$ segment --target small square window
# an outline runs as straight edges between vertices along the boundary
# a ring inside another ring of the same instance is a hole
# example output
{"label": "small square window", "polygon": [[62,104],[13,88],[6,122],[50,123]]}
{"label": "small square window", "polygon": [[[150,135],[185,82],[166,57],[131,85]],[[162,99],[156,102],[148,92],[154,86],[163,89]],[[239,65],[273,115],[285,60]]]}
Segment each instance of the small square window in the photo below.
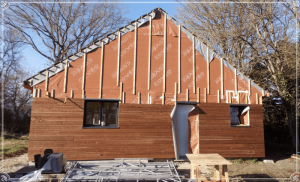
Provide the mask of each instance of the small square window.
{"label": "small square window", "polygon": [[118,109],[119,103],[114,101],[85,101],[85,106],[84,123],[84,127],[102,127],[104,128],[118,126]]}
{"label": "small square window", "polygon": [[249,118],[249,113],[250,107],[248,106],[230,106],[231,125],[232,126],[249,126],[250,123]]}

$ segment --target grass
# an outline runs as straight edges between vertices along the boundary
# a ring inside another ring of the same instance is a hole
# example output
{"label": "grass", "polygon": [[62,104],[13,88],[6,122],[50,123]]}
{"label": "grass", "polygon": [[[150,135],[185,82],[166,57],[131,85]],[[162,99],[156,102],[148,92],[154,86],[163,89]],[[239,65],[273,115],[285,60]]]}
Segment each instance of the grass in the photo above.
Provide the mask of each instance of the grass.
{"label": "grass", "polygon": [[[4,147],[3,148],[4,154],[4,158],[14,157],[17,156],[21,155],[25,153],[27,153],[28,149],[28,137],[18,137],[16,136],[4,135],[4,137],[0,137],[0,145],[2,145],[2,140],[3,140]],[[2,155],[2,151],[1,149],[0,151],[0,155]],[[1,147],[2,150],[2,146]]]}

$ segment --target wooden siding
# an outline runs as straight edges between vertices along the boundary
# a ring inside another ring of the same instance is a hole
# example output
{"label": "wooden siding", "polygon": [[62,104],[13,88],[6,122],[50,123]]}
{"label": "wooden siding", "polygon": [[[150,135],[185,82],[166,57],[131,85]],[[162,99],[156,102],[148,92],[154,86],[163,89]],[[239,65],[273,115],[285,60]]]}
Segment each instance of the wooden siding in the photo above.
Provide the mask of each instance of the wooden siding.
{"label": "wooden siding", "polygon": [[199,129],[200,143],[200,153],[218,153],[224,157],[265,157],[263,117],[262,105],[250,104],[250,127],[231,127],[230,112],[230,105],[223,103],[218,104],[210,103],[200,103],[199,106],[200,107],[199,114],[199,122],[200,131]]}
{"label": "wooden siding", "polygon": [[84,106],[84,99],[68,99],[65,105],[63,100],[48,98],[33,98],[32,104],[31,121],[29,139],[29,143],[28,160],[33,162],[35,153],[43,155],[44,150],[50,148],[56,153],[61,151],[67,158],[67,160],[92,160],[103,159],[126,158],[175,158],[172,132],[172,126],[170,114],[174,106],[170,105],[127,104],[119,104],[119,129],[82,129],[83,124]]}

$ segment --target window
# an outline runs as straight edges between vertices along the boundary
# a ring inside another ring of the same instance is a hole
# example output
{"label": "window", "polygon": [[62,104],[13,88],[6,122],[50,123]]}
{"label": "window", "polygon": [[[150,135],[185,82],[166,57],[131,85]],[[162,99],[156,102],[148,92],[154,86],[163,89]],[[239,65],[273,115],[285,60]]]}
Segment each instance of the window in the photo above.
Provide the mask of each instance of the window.
{"label": "window", "polygon": [[235,106],[230,106],[231,125],[232,126],[249,126],[250,122],[249,121],[249,113],[250,107],[248,106],[242,105],[244,106],[239,106],[233,105]]}
{"label": "window", "polygon": [[114,101],[87,101],[86,99],[85,104],[84,123],[84,127],[91,128],[91,127],[102,128],[117,128],[118,126],[118,102]]}

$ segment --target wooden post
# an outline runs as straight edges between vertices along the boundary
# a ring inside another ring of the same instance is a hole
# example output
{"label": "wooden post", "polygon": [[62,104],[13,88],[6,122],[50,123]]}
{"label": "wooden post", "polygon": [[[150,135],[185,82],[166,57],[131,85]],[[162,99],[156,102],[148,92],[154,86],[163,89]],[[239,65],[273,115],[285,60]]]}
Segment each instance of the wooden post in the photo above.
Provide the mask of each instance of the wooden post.
{"label": "wooden post", "polygon": [[123,92],[122,101],[122,103],[125,103],[125,92]]}
{"label": "wooden post", "polygon": [[226,178],[224,179],[226,180],[224,181],[229,182],[229,177],[228,172],[227,165],[222,165],[222,179]]}
{"label": "wooden post", "polygon": [[217,98],[219,104],[220,102],[220,90],[218,90],[217,93]]}
{"label": "wooden post", "polygon": [[103,69],[104,55],[104,42],[102,42],[101,53],[101,61],[100,65],[101,63],[100,74],[100,81],[99,94],[99,98],[102,98],[102,90],[103,76]]}
{"label": "wooden post", "polygon": [[191,162],[191,166],[190,164],[191,167],[190,172],[190,178],[194,178],[194,166]]}
{"label": "wooden post", "polygon": [[117,70],[117,86],[119,86],[120,78],[120,64],[121,50],[121,33],[119,30],[118,35],[118,55]]}
{"label": "wooden post", "polygon": [[193,93],[196,93],[196,68],[195,53],[195,38],[193,35],[193,46],[192,44],[193,48]]}
{"label": "wooden post", "polygon": [[181,25],[178,25],[178,93],[182,92],[181,91]]}
{"label": "wooden post", "polygon": [[248,103],[248,96],[246,92],[245,97],[245,101],[247,105]]}
{"label": "wooden post", "polygon": [[46,78],[45,89],[46,93],[48,90],[49,78],[48,80],[49,76],[49,71],[50,70],[46,69]]}
{"label": "wooden post", "polygon": [[197,180],[195,181],[199,182],[200,181],[201,182],[201,173],[200,166],[198,165],[196,165],[196,178]]}
{"label": "wooden post", "polygon": [[33,92],[33,97],[37,97],[37,91],[34,85]]}
{"label": "wooden post", "polygon": [[70,98],[74,98],[74,90],[71,90],[71,94]]}
{"label": "wooden post", "polygon": [[36,97],[41,97],[41,89],[38,89],[38,96]]}
{"label": "wooden post", "polygon": [[65,63],[65,69],[64,82],[64,87],[63,92],[66,93],[67,89],[67,83],[68,69],[68,59]]}
{"label": "wooden post", "polygon": [[54,91],[55,93],[54,89],[52,89],[51,96],[52,98],[56,97],[53,95],[55,94]]}
{"label": "wooden post", "polygon": [[139,91],[138,96],[138,104],[141,104],[141,93]]}
{"label": "wooden post", "polygon": [[222,75],[224,75],[223,71],[224,73],[223,62],[223,58],[221,58],[221,95],[224,95],[224,76]]}
{"label": "wooden post", "polygon": [[197,91],[197,100],[200,104],[200,88],[198,86]]}
{"label": "wooden post", "polygon": [[123,87],[123,83],[121,81],[120,86],[120,99],[119,103],[122,103],[123,97],[122,99]]}
{"label": "wooden post", "polygon": [[189,89],[186,89],[186,100],[188,103],[189,99]]}
{"label": "wooden post", "polygon": [[149,102],[151,102],[150,97],[150,93],[148,93],[148,104],[152,104]]}
{"label": "wooden post", "polygon": [[210,94],[210,69],[209,54],[209,48],[207,45],[207,94]]}
{"label": "wooden post", "polygon": [[178,92],[177,83],[175,81],[175,95],[174,93],[175,99],[174,98],[175,101],[175,105],[177,105],[177,96]]}
{"label": "wooden post", "polygon": [[235,94],[237,97],[237,69],[235,67]]}
{"label": "wooden post", "polygon": [[164,19],[164,63],[163,78],[164,78],[163,81],[164,79],[163,84],[163,92],[166,92],[166,59],[167,49],[166,45],[167,37],[167,14],[165,14]]}
{"label": "wooden post", "polygon": [[251,81],[249,77],[248,83],[249,95],[250,97],[251,95]]}
{"label": "wooden post", "polygon": [[220,176],[219,167],[218,165],[214,165],[214,179],[215,177],[214,181],[219,181],[220,180]]}
{"label": "wooden post", "polygon": [[133,93],[135,96],[136,92],[136,66],[137,62],[136,64],[137,60],[137,22],[135,22],[135,37],[134,52],[134,65],[133,80]]}
{"label": "wooden post", "polygon": [[240,93],[237,93],[237,96],[238,104],[240,104]]}
{"label": "wooden post", "polygon": [[149,49],[148,64],[148,90],[150,90],[151,80],[151,60],[152,44],[152,18],[150,18],[149,23]]}
{"label": "wooden post", "polygon": [[257,102],[259,102],[258,97],[258,93],[256,93],[256,104],[260,104]]}
{"label": "wooden post", "polygon": [[86,63],[87,57],[86,53],[84,53],[83,68],[82,84],[82,89],[84,93],[85,88],[85,84],[86,70]]}
{"label": "wooden post", "polygon": [[204,103],[207,103],[207,92],[205,87],[204,90]]}
{"label": "wooden post", "polygon": [[165,93],[162,93],[162,105],[165,105]]}
{"label": "wooden post", "polygon": [[82,98],[85,98],[85,90],[82,90]]}
{"label": "wooden post", "polygon": [[233,93],[229,92],[229,99],[228,97],[229,101],[227,102],[232,103],[232,95],[231,94]]}

